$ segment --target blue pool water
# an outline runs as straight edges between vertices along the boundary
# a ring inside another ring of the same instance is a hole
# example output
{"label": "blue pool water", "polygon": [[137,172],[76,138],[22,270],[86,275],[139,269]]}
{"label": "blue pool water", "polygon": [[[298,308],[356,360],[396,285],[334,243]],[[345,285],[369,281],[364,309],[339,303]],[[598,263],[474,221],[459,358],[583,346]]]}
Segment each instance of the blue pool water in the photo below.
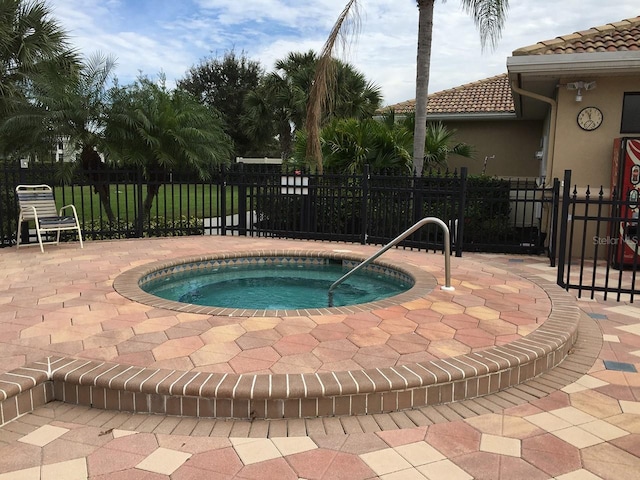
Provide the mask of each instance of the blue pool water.
{"label": "blue pool water", "polygon": [[[216,307],[253,309],[284,310],[315,308],[324,308],[328,306],[328,288],[350,269],[338,264],[332,263],[324,265],[289,265],[283,264],[235,266],[176,273],[152,280],[140,286],[146,292],[165,299],[191,304]],[[409,289],[412,285],[384,274],[366,271],[352,276],[334,290],[333,307],[371,302],[399,294]]]}

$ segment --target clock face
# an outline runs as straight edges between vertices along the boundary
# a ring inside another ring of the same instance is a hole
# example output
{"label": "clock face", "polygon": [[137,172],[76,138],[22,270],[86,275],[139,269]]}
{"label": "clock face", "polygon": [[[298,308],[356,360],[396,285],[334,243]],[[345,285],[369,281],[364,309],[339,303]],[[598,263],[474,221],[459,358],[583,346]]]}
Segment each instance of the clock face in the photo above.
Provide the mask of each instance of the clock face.
{"label": "clock face", "polygon": [[603,120],[603,115],[601,111],[596,107],[584,107],[578,114],[577,120],[578,124],[583,130],[590,131],[597,129],[601,124]]}

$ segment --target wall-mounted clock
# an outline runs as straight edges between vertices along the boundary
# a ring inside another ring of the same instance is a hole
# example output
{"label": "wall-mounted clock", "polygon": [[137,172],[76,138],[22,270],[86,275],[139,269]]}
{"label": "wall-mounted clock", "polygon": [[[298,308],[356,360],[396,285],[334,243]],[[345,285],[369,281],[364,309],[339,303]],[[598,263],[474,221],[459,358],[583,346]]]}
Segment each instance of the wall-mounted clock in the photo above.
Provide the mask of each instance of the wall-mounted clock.
{"label": "wall-mounted clock", "polygon": [[585,131],[592,131],[598,128],[602,123],[603,119],[603,115],[600,109],[594,106],[590,106],[584,108],[578,113],[577,120],[578,125]]}

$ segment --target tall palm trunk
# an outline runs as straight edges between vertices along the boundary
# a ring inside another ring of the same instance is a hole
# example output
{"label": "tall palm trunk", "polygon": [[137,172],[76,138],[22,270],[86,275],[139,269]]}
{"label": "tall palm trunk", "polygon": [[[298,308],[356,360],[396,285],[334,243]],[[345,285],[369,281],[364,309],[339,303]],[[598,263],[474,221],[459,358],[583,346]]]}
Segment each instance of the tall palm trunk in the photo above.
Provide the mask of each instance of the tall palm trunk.
{"label": "tall palm trunk", "polygon": [[[413,163],[417,175],[422,175],[424,162],[428,93],[429,72],[431,55],[434,9],[435,0],[417,0],[419,16],[417,62],[416,85],[416,103],[414,137],[414,146]],[[508,8],[509,0],[461,0],[461,4],[464,10],[471,16],[479,31],[483,50],[488,40],[493,48],[500,36]]]}
{"label": "tall palm trunk", "polygon": [[426,134],[428,90],[432,41],[433,21],[435,0],[417,0],[419,11],[417,59],[416,85],[415,118],[413,152],[413,164],[415,173],[419,176],[423,174]]}
{"label": "tall palm trunk", "polygon": [[288,119],[286,117],[279,125],[279,142],[282,160],[287,160],[291,156],[292,146],[292,138],[291,125]]}

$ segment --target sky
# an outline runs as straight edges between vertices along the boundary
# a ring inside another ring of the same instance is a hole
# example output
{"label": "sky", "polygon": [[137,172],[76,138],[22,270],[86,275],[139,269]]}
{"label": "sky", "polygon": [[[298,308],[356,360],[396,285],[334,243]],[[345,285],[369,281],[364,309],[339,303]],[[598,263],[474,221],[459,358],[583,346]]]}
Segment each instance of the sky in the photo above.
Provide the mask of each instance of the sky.
{"label": "sky", "polygon": [[[245,53],[248,58],[258,61],[267,72],[272,70],[276,60],[284,58],[291,52],[320,51],[333,25],[348,0],[46,0],[58,22],[69,34],[72,45],[88,58],[98,52],[116,57],[116,75],[121,85],[130,83],[141,73],[151,77],[164,73],[169,86],[184,77],[189,68],[208,58],[221,58],[227,52]],[[429,89],[432,93],[507,72],[506,60],[515,49],[560,36],[640,15],[639,0],[511,0],[507,18],[497,48],[482,50],[478,32],[472,20],[461,8],[458,0],[437,0],[434,13],[434,27]],[[415,0],[359,0],[359,29],[337,54],[341,59],[350,63],[381,89],[384,106],[415,98],[415,70],[418,12]]]}

